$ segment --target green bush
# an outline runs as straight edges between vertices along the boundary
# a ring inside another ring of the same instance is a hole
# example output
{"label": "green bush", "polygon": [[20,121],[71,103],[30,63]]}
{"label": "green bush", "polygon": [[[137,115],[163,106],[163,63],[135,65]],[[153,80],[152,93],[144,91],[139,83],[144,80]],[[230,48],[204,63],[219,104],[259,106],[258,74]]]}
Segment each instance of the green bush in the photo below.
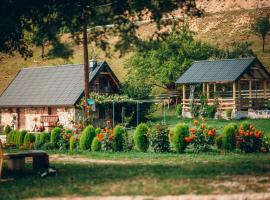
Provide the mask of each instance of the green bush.
{"label": "green bush", "polygon": [[12,128],[8,125],[7,125],[4,130],[4,132],[7,136],[12,130]]}
{"label": "green bush", "polygon": [[173,145],[176,151],[176,152],[181,153],[183,153],[185,151],[187,144],[185,141],[185,137],[188,137],[189,135],[189,127],[185,124],[177,124],[174,130],[173,141]]}
{"label": "green bush", "polygon": [[176,108],[176,115],[177,117],[181,117],[182,115],[182,105],[180,104],[178,104]]}
{"label": "green bush", "polygon": [[55,149],[55,147],[52,143],[48,142],[44,144],[40,147],[42,150],[51,150]]}
{"label": "green bush", "polygon": [[215,142],[218,149],[221,149],[222,147],[222,135],[218,135],[220,136],[217,136]]}
{"label": "green bush", "polygon": [[249,130],[251,124],[247,122],[242,122],[244,123],[241,123],[240,127],[242,128],[244,132],[248,130]]}
{"label": "green bush", "polygon": [[124,134],[125,130],[121,126],[117,125],[114,129],[113,134],[114,134],[113,147],[114,151],[123,151],[124,139]]}
{"label": "green bush", "polygon": [[19,147],[22,145],[23,145],[24,140],[25,136],[27,133],[27,131],[25,130],[20,131],[22,132],[19,131],[17,132],[16,137],[16,146]]}
{"label": "green bush", "polygon": [[148,128],[146,124],[142,123],[140,124],[136,127],[136,129],[134,135],[134,140],[136,148],[140,151],[145,152],[146,152],[149,146],[149,141],[147,136],[148,130]]}
{"label": "green bush", "polygon": [[215,105],[207,105],[206,112],[207,110],[207,117],[212,118],[214,118],[217,111],[217,106]]}
{"label": "green bush", "polygon": [[16,141],[17,133],[20,131],[14,130],[10,132],[7,137],[7,143],[10,144],[16,144]]}
{"label": "green bush", "polygon": [[229,124],[225,126],[223,131],[222,134],[222,149],[226,150],[227,151],[231,151],[235,150],[236,146],[236,132],[237,128],[236,125],[231,123],[232,124]]}
{"label": "green bush", "polygon": [[35,135],[32,133],[26,133],[26,135],[25,135],[23,144],[25,145],[29,145],[30,143],[34,143],[36,139]]}
{"label": "green bush", "polygon": [[102,132],[101,129],[102,128],[96,128],[95,132],[97,133],[95,134],[100,134]]}
{"label": "green bush", "polygon": [[96,135],[95,130],[95,129],[92,125],[88,125],[83,131],[81,136],[80,139],[80,149],[85,150],[87,150],[91,148],[92,141]]}
{"label": "green bush", "polygon": [[72,151],[76,149],[77,149],[77,142],[74,136],[71,136],[69,140],[69,149]]}
{"label": "green bush", "polygon": [[[39,140],[37,140],[37,142],[41,142],[39,143],[44,144],[50,142],[50,134],[48,132],[44,132],[39,134],[40,136],[39,135]],[[38,139],[38,136],[37,137]]]}
{"label": "green bush", "polygon": [[226,109],[226,118],[230,120],[232,117],[232,109]]}
{"label": "green bush", "polygon": [[154,152],[169,152],[170,148],[169,137],[169,130],[167,125],[165,124],[158,124],[160,123],[156,124],[152,131],[151,130],[150,145],[151,147]]}
{"label": "green bush", "polygon": [[54,127],[56,128],[52,129],[50,137],[50,143],[56,147],[57,149],[58,147],[58,143],[60,139],[61,135],[61,133],[62,129],[58,127]]}
{"label": "green bush", "polygon": [[91,150],[94,151],[100,151],[101,149],[101,142],[98,140],[97,135],[93,140],[91,146]]}
{"label": "green bush", "polygon": [[65,135],[69,134],[73,134],[72,130],[68,129],[65,130]]}

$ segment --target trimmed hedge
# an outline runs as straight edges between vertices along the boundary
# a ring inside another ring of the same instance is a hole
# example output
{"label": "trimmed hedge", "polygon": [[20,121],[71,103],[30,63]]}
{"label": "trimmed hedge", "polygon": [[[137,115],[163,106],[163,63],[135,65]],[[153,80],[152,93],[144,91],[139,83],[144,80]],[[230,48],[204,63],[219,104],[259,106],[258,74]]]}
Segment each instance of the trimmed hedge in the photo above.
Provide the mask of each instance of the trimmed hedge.
{"label": "trimmed hedge", "polygon": [[26,135],[25,135],[23,144],[26,145],[31,144],[29,143],[34,143],[36,139],[35,135],[32,133],[26,133]]}
{"label": "trimmed hedge", "polygon": [[113,147],[114,151],[123,151],[124,141],[124,134],[125,130],[121,126],[117,125],[114,129],[113,134],[114,134]]}
{"label": "trimmed hedge", "polygon": [[101,129],[102,128],[96,128],[95,132],[96,130],[96,134],[100,134],[102,132]]}
{"label": "trimmed hedge", "polygon": [[20,131],[14,130],[10,132],[7,137],[7,143],[10,144],[16,144],[16,141],[17,133]]}
{"label": "trimmed hedge", "polygon": [[185,137],[188,137],[189,135],[189,127],[185,124],[177,124],[174,130],[173,141],[173,145],[176,151],[176,152],[180,153],[184,153],[185,149],[186,149],[187,145],[185,141]]}
{"label": "trimmed hedge", "polygon": [[97,135],[93,140],[91,146],[91,150],[94,151],[100,151],[101,149],[101,142],[98,140]]}
{"label": "trimmed hedge", "polygon": [[236,145],[237,141],[236,138],[236,134],[237,126],[234,124],[228,124],[228,125],[224,127],[224,129],[222,133],[222,149],[223,149],[227,151],[232,151],[236,149]]}
{"label": "trimmed hedge", "polygon": [[91,149],[92,140],[93,140],[96,135],[95,129],[92,125],[88,125],[83,131],[81,136],[80,139],[80,149],[82,150],[86,150]]}
{"label": "trimmed hedge", "polygon": [[139,124],[136,128],[134,135],[134,140],[136,148],[140,151],[145,152],[148,150],[149,145],[149,141],[147,136],[148,128],[146,124],[144,123],[140,123],[142,124]]}
{"label": "trimmed hedge", "polygon": [[22,144],[23,145],[24,140],[25,136],[27,133],[27,131],[26,130],[22,130],[21,132],[18,131],[16,135],[16,144],[19,148]]}
{"label": "trimmed hedge", "polygon": [[75,150],[75,140],[74,136],[71,136],[69,140],[69,147],[71,151]]}
{"label": "trimmed hedge", "polygon": [[52,129],[50,137],[50,143],[56,147],[58,146],[58,143],[60,139],[62,129],[58,127],[54,127],[56,128]]}
{"label": "trimmed hedge", "polygon": [[42,144],[44,144],[50,142],[50,134],[48,132],[44,132],[40,134],[40,138],[39,142]]}

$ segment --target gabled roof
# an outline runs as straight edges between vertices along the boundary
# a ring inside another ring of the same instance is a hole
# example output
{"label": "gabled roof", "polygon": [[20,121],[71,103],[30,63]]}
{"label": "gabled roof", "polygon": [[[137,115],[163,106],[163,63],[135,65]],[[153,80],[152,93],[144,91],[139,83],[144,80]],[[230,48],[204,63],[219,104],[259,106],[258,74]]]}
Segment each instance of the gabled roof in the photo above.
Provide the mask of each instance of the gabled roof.
{"label": "gabled roof", "polygon": [[214,61],[206,60],[198,61],[194,62],[190,68],[175,82],[178,83],[196,83],[217,82],[230,82],[238,80],[253,64],[258,63],[263,69],[270,80],[270,76],[268,72],[256,57],[251,57],[249,58],[228,59],[218,60],[212,60]]}
{"label": "gabled roof", "polygon": [[[22,69],[17,75],[11,83],[2,94],[0,97],[0,107],[7,107],[40,106],[71,106],[75,104],[82,97],[83,93],[84,81],[83,64],[70,64],[66,65],[62,65],[49,67],[27,68]],[[116,81],[119,82],[118,80],[106,62],[97,62],[96,66],[94,70],[89,76],[89,82],[93,81],[100,71],[105,68],[112,73]]]}

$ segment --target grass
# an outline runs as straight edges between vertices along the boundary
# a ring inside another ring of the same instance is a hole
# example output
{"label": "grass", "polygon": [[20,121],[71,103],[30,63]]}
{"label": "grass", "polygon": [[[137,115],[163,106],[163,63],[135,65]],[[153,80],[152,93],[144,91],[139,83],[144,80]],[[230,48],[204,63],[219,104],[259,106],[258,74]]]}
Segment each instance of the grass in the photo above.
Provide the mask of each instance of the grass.
{"label": "grass", "polygon": [[[221,193],[242,192],[242,187],[229,186],[231,184],[220,186],[217,191],[217,185],[225,181],[228,183],[236,181],[251,192],[263,192],[267,191],[266,185],[269,184],[269,180],[270,164],[270,154],[230,154],[222,155],[214,153],[208,154],[187,154],[181,155],[170,153],[164,154],[142,153],[137,152],[121,153],[102,153],[80,152],[79,154],[87,158],[98,159],[106,159],[120,161],[129,161],[132,163],[122,164],[117,162],[112,164],[96,163],[81,164],[77,163],[68,164],[62,163],[51,163],[58,171],[58,177],[51,177],[41,178],[38,173],[29,170],[29,164],[26,173],[14,175],[5,170],[5,177],[14,177],[15,181],[1,182],[0,192],[2,197],[6,199],[17,199],[38,197],[63,196],[86,196],[99,195],[103,196],[114,195],[152,195],[157,196],[171,194],[169,195],[188,194],[193,193],[198,194]],[[246,182],[247,175],[250,177],[255,177],[255,180]]]}

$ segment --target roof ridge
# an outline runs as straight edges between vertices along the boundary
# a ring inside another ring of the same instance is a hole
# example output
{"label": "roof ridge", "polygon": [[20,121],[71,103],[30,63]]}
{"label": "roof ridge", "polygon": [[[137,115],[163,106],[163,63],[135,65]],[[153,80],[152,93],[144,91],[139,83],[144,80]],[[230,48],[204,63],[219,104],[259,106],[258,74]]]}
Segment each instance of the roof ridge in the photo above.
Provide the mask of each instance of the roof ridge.
{"label": "roof ridge", "polygon": [[235,58],[225,59],[227,58],[222,59],[210,60],[198,60],[193,62],[203,62],[201,61],[208,62],[222,61],[231,60],[246,60],[251,59],[255,59],[258,57],[253,56],[251,57],[239,58]]}
{"label": "roof ridge", "polygon": [[[71,63],[69,64],[55,65],[41,66],[26,67],[23,67],[22,70],[28,69],[27,70],[31,69],[29,70],[33,69],[37,69],[50,68],[57,67],[68,66],[83,65],[83,63],[77,63],[73,64],[75,63]],[[101,61],[97,61],[97,63],[100,63],[102,64],[107,61],[103,60]]]}
{"label": "roof ridge", "polygon": [[52,68],[67,66],[65,67],[69,66],[82,65],[84,64],[80,63],[77,63],[79,64],[68,64],[58,65],[44,66],[39,66],[27,67],[23,67],[22,70],[28,70],[37,69]]}

